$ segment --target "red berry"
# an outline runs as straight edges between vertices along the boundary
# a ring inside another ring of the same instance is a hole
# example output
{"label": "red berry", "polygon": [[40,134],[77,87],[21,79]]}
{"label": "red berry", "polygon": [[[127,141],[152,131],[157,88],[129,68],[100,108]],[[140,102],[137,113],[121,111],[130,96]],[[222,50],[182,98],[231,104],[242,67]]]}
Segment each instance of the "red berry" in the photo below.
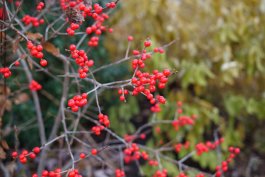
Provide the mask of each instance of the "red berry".
{"label": "red berry", "polygon": [[133,41],[134,37],[133,39],[133,36],[128,36],[128,41]]}
{"label": "red berry", "polygon": [[97,149],[92,149],[91,152],[92,155],[97,155]]}
{"label": "red berry", "polygon": [[48,60],[42,59],[41,58],[40,65],[44,67],[47,66],[48,62],[46,61]]}
{"label": "red berry", "polygon": [[34,153],[37,154],[40,152],[40,148],[38,147],[34,147],[33,150]]}
{"label": "red berry", "polygon": [[84,153],[80,153],[79,157],[82,159],[84,159],[86,156],[86,154]]}

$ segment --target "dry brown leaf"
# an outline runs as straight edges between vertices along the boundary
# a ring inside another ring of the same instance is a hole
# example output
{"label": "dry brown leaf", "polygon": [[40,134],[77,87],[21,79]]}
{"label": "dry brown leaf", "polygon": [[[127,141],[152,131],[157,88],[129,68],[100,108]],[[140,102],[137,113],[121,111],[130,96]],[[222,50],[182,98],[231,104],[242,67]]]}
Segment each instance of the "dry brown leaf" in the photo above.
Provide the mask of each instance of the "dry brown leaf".
{"label": "dry brown leaf", "polygon": [[15,97],[14,102],[16,104],[20,104],[25,102],[29,100],[29,95],[25,93],[20,93],[22,94],[17,95],[17,97]]}
{"label": "dry brown leaf", "polygon": [[34,33],[28,32],[27,35],[28,38],[32,40],[36,40],[44,38],[43,37],[43,35],[39,33]]}
{"label": "dry brown leaf", "polygon": [[45,50],[53,55],[57,57],[60,55],[60,50],[53,45],[53,44],[49,42],[46,42],[42,44],[44,49]]}
{"label": "dry brown leaf", "polygon": [[10,88],[4,85],[2,81],[0,84],[0,95],[4,94],[5,93],[7,97],[10,93]]}
{"label": "dry brown leaf", "polygon": [[6,141],[4,140],[1,141],[2,146],[5,150],[9,150],[9,147]]}
{"label": "dry brown leaf", "polygon": [[6,158],[6,154],[3,149],[4,148],[0,147],[0,159],[5,159]]}
{"label": "dry brown leaf", "polygon": [[9,111],[11,111],[12,106],[12,102],[10,100],[6,100],[5,105],[4,105],[6,110]]}
{"label": "dry brown leaf", "polygon": [[4,110],[11,110],[12,105],[11,101],[7,99],[9,94],[10,94],[10,89],[7,87],[3,85],[0,85],[0,115],[1,117],[4,112]]}

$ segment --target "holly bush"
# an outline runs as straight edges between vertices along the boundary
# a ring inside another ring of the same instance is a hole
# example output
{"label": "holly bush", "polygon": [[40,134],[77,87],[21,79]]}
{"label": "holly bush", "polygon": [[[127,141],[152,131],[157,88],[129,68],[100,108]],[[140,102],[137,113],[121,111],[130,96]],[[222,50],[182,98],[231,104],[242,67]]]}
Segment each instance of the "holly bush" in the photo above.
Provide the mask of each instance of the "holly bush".
{"label": "holly bush", "polygon": [[[6,177],[13,176],[51,177],[110,176],[143,176],[164,177],[168,176],[187,177],[222,176],[234,172],[229,170],[240,151],[239,147],[244,145],[243,138],[250,130],[244,128],[248,125],[256,126],[255,121],[244,119],[250,115],[255,119],[262,120],[264,111],[262,107],[265,97],[261,97],[263,73],[262,48],[262,28],[255,26],[262,22],[261,9],[257,1],[235,1],[232,6],[228,1],[181,1],[177,2],[167,1],[101,1],[84,0],[36,1],[31,2],[25,1],[2,0],[0,4],[1,44],[1,63],[0,67],[1,79],[1,140],[0,157],[1,175]],[[254,12],[253,7],[259,8]],[[253,44],[248,43],[253,40]]]}

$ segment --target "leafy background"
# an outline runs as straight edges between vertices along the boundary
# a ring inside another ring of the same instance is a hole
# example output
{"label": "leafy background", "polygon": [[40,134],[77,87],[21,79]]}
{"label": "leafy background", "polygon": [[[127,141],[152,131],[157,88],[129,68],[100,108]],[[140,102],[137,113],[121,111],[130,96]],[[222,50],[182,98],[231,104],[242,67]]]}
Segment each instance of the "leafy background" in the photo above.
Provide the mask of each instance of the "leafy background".
{"label": "leafy background", "polygon": [[[255,171],[255,167],[260,167],[260,163],[264,165],[265,151],[264,131],[265,123],[265,57],[264,53],[265,45],[264,41],[265,35],[265,0],[236,0],[232,1],[226,0],[182,0],[178,1],[166,0],[147,0],[145,1],[127,1],[122,3],[122,8],[115,13],[111,23],[116,33],[105,38],[105,45],[111,56],[116,56],[125,51],[127,45],[123,34],[135,36],[135,41],[140,41],[150,37],[155,45],[163,45],[177,39],[177,43],[167,49],[165,57],[155,57],[148,65],[149,69],[158,68],[163,69],[168,67],[178,71],[170,80],[169,86],[163,93],[169,101],[157,118],[162,119],[174,114],[176,106],[176,100],[184,101],[186,113],[195,113],[199,117],[196,127],[187,133],[192,145],[200,140],[213,140],[214,131],[218,130],[224,138],[225,142],[222,147],[223,149],[233,144],[242,148],[243,152],[237,165],[238,170],[243,176],[247,176],[246,167],[251,168],[253,174],[265,174],[264,170],[260,169]],[[213,155],[201,157],[200,164],[204,167],[213,168],[216,164],[208,158],[217,158]],[[123,107],[115,106],[116,112],[122,113]],[[253,159],[257,160],[253,168],[248,166]],[[140,49],[139,43],[135,42],[134,47]],[[137,107],[137,105],[130,101],[131,107]],[[120,116],[127,120],[128,110],[124,116]],[[131,119],[135,118],[133,109]],[[175,136],[173,132],[168,132],[169,135]]]}

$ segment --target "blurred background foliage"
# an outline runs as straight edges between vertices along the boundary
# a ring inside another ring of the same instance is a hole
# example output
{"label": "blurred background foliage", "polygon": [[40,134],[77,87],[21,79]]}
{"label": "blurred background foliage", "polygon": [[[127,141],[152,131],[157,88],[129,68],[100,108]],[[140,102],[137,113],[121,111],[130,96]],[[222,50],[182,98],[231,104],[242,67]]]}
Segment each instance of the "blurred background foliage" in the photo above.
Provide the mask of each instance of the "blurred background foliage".
{"label": "blurred background foliage", "polygon": [[[218,131],[225,139],[224,148],[233,145],[239,146],[243,149],[244,153],[242,158],[247,159],[254,151],[259,157],[264,158],[265,148],[264,133],[265,121],[265,41],[265,0],[177,0],[151,0],[139,1],[123,1],[120,9],[114,13],[110,23],[115,32],[105,38],[105,45],[111,57],[115,59],[123,54],[127,47],[126,35],[134,35],[135,41],[132,48],[141,49],[141,42],[149,36],[157,47],[176,39],[176,43],[168,48],[165,56],[156,56],[147,64],[148,70],[156,68],[164,69],[168,67],[178,71],[170,80],[169,87],[162,93],[167,96],[168,101],[162,112],[157,115],[157,119],[167,119],[173,116],[176,109],[176,100],[182,100],[186,105],[185,113],[190,114],[195,113],[199,116],[196,127],[187,133],[192,145],[201,140],[213,140],[214,131]],[[114,105],[110,110],[115,110],[111,117],[116,117],[118,113],[123,119],[132,118],[136,110],[132,109],[130,118],[130,109],[123,114],[123,106]],[[205,155],[200,161],[203,166],[213,168],[216,164]],[[174,131],[165,126],[165,130],[169,136],[176,136]],[[137,102],[128,101],[131,108],[137,107]]]}

